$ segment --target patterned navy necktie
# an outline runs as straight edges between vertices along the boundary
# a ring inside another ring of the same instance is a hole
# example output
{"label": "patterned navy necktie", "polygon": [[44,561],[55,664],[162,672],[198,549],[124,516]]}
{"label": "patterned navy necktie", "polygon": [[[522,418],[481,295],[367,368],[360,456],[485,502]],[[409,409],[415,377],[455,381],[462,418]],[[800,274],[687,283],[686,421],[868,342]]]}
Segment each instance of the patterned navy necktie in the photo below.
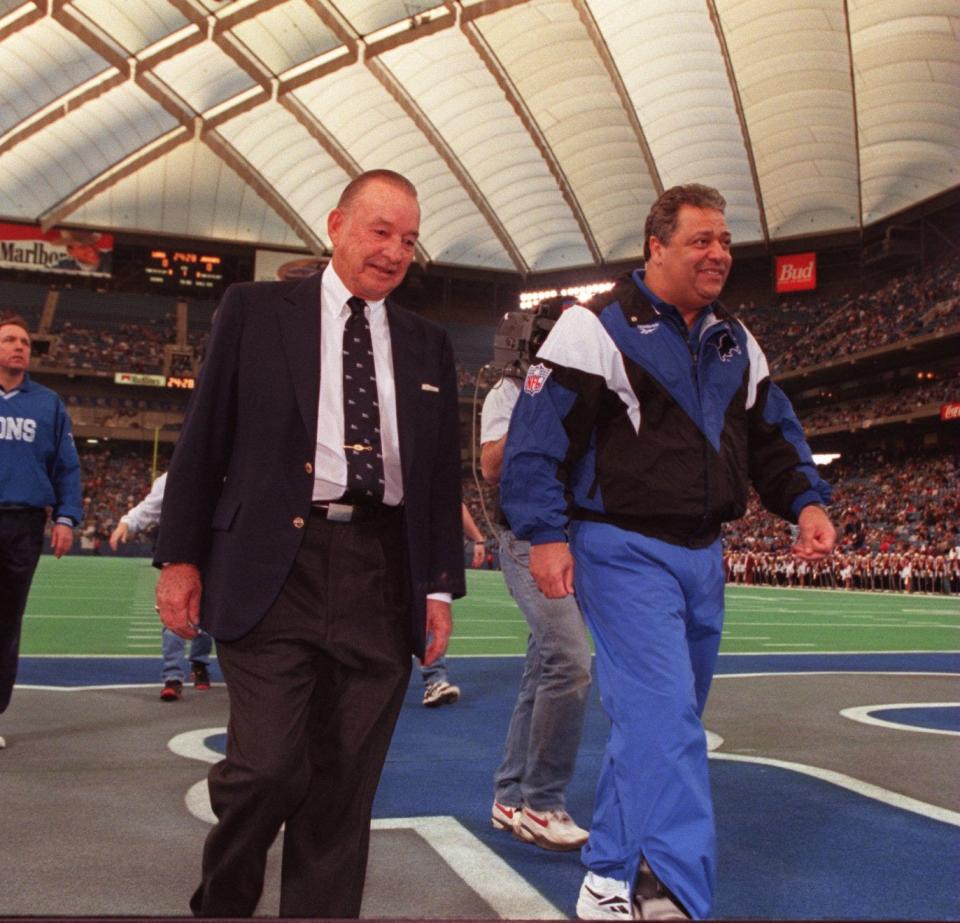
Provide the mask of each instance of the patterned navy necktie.
{"label": "patterned navy necktie", "polygon": [[345,324],[343,342],[344,448],[347,463],[347,486],[344,499],[352,503],[379,502],[383,500],[385,481],[380,426],[380,416],[373,350],[369,324],[364,312],[366,302],[355,296],[347,301],[351,314]]}

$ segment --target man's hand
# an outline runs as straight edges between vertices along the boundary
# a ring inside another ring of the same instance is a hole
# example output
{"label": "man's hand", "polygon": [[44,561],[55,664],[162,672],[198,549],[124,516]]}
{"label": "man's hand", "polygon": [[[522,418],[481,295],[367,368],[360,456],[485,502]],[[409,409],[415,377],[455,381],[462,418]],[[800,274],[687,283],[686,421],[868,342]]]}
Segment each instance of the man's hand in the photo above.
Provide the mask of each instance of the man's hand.
{"label": "man's hand", "polygon": [[485,545],[481,542],[474,542],[473,547],[473,554],[471,563],[472,569],[480,568],[484,561],[486,552]]}
{"label": "man's hand", "polygon": [[120,521],[109,537],[109,545],[113,551],[117,551],[119,544],[126,542],[128,537],[128,528],[127,523]]}
{"label": "man's hand", "polygon": [[815,561],[824,558],[833,551],[836,540],[836,531],[826,511],[818,505],[808,505],[801,510],[798,519],[799,532],[797,541],[792,550],[795,555],[805,561]]}
{"label": "man's hand", "polygon": [[450,604],[441,600],[426,598],[426,625],[427,645],[424,656],[421,662],[423,666],[430,666],[445,653],[452,630],[452,608]]}
{"label": "man's hand", "polygon": [[574,591],[574,561],[566,542],[554,542],[537,545],[532,545],[530,549],[529,570],[538,587],[545,597],[554,599],[572,595]]}
{"label": "man's hand", "polygon": [[199,571],[195,565],[186,563],[175,563],[165,566],[162,570],[156,588],[156,608],[163,624],[180,637],[189,640],[197,636],[198,630],[202,583]]}
{"label": "man's hand", "polygon": [[54,555],[58,559],[71,550],[74,539],[73,528],[60,522],[53,525],[51,536],[51,549]]}

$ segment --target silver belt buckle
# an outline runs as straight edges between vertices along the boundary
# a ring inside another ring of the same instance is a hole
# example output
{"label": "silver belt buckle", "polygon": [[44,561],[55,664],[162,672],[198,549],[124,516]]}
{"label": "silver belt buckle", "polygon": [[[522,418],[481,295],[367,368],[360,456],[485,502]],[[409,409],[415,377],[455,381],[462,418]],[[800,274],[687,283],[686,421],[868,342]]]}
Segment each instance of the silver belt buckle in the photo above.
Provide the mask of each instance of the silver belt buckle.
{"label": "silver belt buckle", "polygon": [[354,510],[354,505],[330,502],[327,507],[327,518],[329,521],[342,522],[351,522]]}

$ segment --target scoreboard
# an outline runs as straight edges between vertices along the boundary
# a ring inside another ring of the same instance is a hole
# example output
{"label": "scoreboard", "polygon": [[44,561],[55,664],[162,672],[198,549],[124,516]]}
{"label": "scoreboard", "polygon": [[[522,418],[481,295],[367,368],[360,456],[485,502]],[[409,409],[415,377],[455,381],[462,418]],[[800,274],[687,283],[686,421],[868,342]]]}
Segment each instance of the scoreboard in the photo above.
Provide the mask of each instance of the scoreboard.
{"label": "scoreboard", "polygon": [[144,255],[143,269],[151,288],[171,292],[206,294],[215,294],[222,291],[226,283],[232,282],[231,258],[208,251],[165,248],[150,248]]}

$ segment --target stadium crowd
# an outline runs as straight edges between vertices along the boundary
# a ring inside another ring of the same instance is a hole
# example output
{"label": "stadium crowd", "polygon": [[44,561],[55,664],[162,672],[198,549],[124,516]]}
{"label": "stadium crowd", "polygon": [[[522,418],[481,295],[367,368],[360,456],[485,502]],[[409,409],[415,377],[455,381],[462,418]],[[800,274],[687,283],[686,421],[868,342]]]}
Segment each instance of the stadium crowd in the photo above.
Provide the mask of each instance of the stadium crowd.
{"label": "stadium crowd", "polygon": [[725,527],[724,539],[728,577],[731,582],[926,592],[960,593],[960,493],[957,488],[958,470],[955,458],[945,454],[925,458],[902,457],[887,459],[877,455],[838,460],[825,469],[825,476],[834,486],[834,511],[840,534],[837,553],[832,558],[811,567],[795,560],[789,550],[793,542],[791,527],[762,509],[756,496],[751,497],[746,517]]}
{"label": "stadium crowd", "polygon": [[798,413],[806,431],[811,432],[839,427],[858,428],[868,421],[913,413],[922,408],[927,408],[933,413],[939,412],[939,404],[960,401],[960,374],[955,373],[953,377],[945,380],[918,382],[913,386],[894,392],[848,401],[828,404]]}
{"label": "stadium crowd", "polygon": [[[813,316],[805,309],[805,323],[786,325],[783,329],[796,329],[796,334],[792,339],[777,333],[776,328],[782,324],[781,311],[757,317],[769,317],[771,329],[763,322],[754,330],[771,361],[773,371],[780,374],[901,341],[937,332],[960,323],[960,257],[955,257],[921,273],[897,277],[878,290],[840,299],[839,303],[823,302]],[[816,316],[823,317],[820,323],[810,326]]]}

